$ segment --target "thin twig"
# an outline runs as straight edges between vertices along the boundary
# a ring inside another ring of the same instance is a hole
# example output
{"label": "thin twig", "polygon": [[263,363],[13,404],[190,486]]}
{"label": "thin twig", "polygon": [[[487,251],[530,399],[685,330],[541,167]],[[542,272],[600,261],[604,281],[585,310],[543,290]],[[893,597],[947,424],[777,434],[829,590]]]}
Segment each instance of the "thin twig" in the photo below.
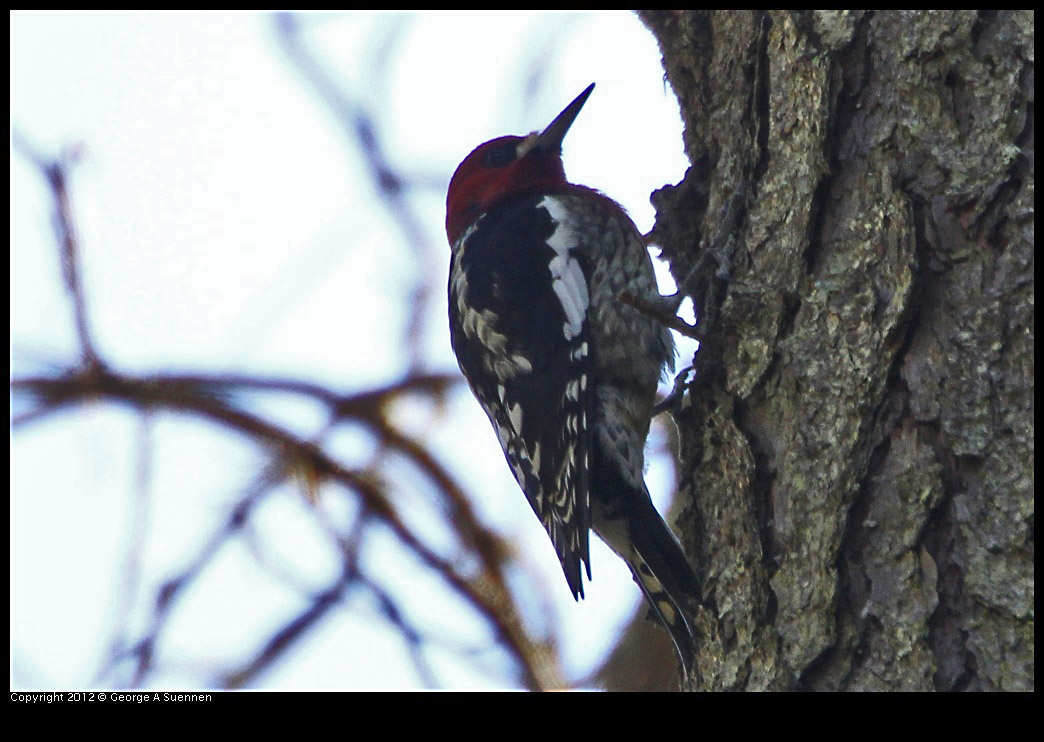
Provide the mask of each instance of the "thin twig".
{"label": "thin twig", "polygon": [[409,179],[394,166],[372,115],[362,103],[351,98],[302,40],[298,18],[295,14],[284,12],[275,14],[276,35],[287,56],[337,118],[345,132],[351,135],[363,157],[376,192],[390,217],[402,232],[402,243],[413,251],[417,278],[411,293],[411,310],[403,346],[410,355],[410,370],[420,367],[424,323],[428,315],[427,309],[434,286],[433,280],[440,272],[434,262],[426,230],[407,194]]}
{"label": "thin twig", "polygon": [[678,317],[666,312],[663,308],[628,291],[624,291],[617,297],[620,301],[633,307],[639,311],[652,317],[665,326],[693,339],[701,340],[701,334],[697,327],[688,324]]}
{"label": "thin twig", "polygon": [[64,158],[50,160],[33,148],[26,138],[16,130],[12,132],[12,143],[36,166],[51,190],[54,206],[53,223],[57,237],[63,278],[73,304],[74,321],[83,365],[89,367],[101,365],[89,326],[86,298],[79,265],[81,250],[74,220],[68,184],[69,167],[76,162],[75,149]]}
{"label": "thin twig", "polygon": [[226,676],[219,681],[221,688],[236,689],[244,687],[270,666],[313,627],[339,602],[354,580],[354,573],[345,570],[335,584],[315,597],[307,608],[276,632],[257,655],[245,666]]}
{"label": "thin twig", "polygon": [[98,680],[104,679],[116,664],[127,646],[131,623],[131,616],[141,588],[145,550],[148,534],[153,455],[152,444],[153,416],[146,411],[140,418],[139,436],[136,441],[137,461],[134,486],[131,495],[130,515],[123,551],[123,574],[113,597],[114,615],[112,635],[108,657],[98,674]]}
{"label": "thin twig", "polygon": [[140,686],[152,668],[155,655],[155,649],[177,602],[187,586],[191,585],[213,561],[228,542],[243,526],[252,510],[280,479],[275,466],[269,466],[260,476],[257,481],[236,504],[224,521],[199,550],[196,556],[182,572],[163,583],[157,591],[150,626],[136,644],[127,648],[123,655],[133,657],[136,661],[134,675],[130,684],[133,688]]}

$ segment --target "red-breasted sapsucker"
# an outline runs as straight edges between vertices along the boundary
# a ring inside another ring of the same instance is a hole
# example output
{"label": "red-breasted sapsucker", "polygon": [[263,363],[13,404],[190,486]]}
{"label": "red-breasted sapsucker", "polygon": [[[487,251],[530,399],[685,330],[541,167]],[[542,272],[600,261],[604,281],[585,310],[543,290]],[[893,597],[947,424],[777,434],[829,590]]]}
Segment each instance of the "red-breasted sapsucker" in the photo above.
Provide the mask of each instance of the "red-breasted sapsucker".
{"label": "red-breasted sapsucker", "polygon": [[541,132],[496,138],[477,147],[457,168],[448,190],[446,227],[452,253],[449,281],[449,314],[452,345],[464,376],[493,424],[513,474],[552,541],[574,598],[583,597],[581,562],[591,580],[588,533],[591,527],[627,564],[653,610],[670,633],[687,673],[694,654],[696,641],[687,612],[699,593],[697,580],[675,536],[655,510],[644,482],[644,452],[659,380],[667,368],[673,369],[673,337],[658,321],[619,299],[624,292],[651,302],[660,299],[649,254],[636,226],[618,204],[596,190],[567,182],[561,157],[561,142],[593,89],[592,83]]}

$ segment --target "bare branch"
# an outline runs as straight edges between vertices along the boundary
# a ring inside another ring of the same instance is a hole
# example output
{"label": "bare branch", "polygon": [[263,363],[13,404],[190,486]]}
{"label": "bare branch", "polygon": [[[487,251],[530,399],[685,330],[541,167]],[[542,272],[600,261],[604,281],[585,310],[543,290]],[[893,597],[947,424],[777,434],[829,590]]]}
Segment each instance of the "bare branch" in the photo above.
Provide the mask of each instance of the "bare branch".
{"label": "bare branch", "polygon": [[12,142],[38,169],[50,188],[54,204],[53,222],[58,242],[63,278],[73,304],[74,320],[81,353],[81,362],[86,366],[100,365],[100,360],[96,352],[89,326],[86,299],[79,266],[81,250],[74,221],[68,184],[69,169],[78,159],[79,148],[71,148],[64,157],[50,160],[33,148],[25,137],[16,131],[12,131]]}
{"label": "bare branch", "polygon": [[[223,397],[230,387],[228,379],[216,384],[200,376],[133,378],[98,367],[56,378],[25,378],[12,381],[13,391],[29,393],[41,400],[41,408],[56,410],[85,399],[104,398],[145,409],[161,407],[194,414],[246,434],[276,453],[271,479],[282,479],[289,471],[308,471],[317,481],[334,480],[359,496],[366,511],[389,526],[397,538],[494,625],[507,648],[514,654],[525,674],[527,685],[533,688],[556,687],[560,684],[550,653],[530,640],[514,612],[502,573],[503,551],[496,539],[478,524],[461,489],[424,448],[399,433],[379,413],[383,400],[412,386],[406,381],[387,387],[383,393],[371,393],[347,399],[325,394],[308,384],[263,382],[257,386],[280,387],[322,398],[336,405],[340,415],[360,415],[357,421],[375,429],[383,441],[402,451],[432,478],[447,497],[455,524],[480,558],[484,571],[474,579],[460,574],[454,564],[439,556],[406,526],[392,503],[371,475],[346,468],[323,452],[316,444],[225,402]],[[224,540],[219,535],[202,554],[196,565],[179,578],[168,583],[157,600],[157,613],[161,615],[184,583],[211,559]],[[150,664],[153,642],[145,642],[135,650],[139,657],[138,681]],[[226,531],[236,531],[255,500],[251,497],[242,501]],[[442,383],[426,376],[426,383]]]}

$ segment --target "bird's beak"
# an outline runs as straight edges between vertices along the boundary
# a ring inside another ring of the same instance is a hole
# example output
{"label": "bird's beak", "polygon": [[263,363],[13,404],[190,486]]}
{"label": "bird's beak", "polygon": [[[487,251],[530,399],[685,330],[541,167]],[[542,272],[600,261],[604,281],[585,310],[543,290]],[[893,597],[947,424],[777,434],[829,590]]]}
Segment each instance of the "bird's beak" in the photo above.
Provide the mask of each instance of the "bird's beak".
{"label": "bird's beak", "polygon": [[551,152],[560,153],[562,142],[568,131],[593,90],[595,83],[590,83],[539,135],[535,148]]}

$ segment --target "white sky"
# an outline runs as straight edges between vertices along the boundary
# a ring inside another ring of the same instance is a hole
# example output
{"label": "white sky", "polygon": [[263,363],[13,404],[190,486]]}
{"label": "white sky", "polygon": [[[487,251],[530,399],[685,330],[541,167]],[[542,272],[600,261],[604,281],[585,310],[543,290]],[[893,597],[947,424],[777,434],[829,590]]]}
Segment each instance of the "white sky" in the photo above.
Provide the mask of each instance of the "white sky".
{"label": "white sky", "polygon": [[[45,154],[82,142],[84,158],[72,181],[91,319],[101,354],[121,371],[237,371],[315,380],[346,391],[395,380],[404,370],[397,340],[405,318],[404,295],[417,264],[372,193],[358,153],[276,44],[271,16],[254,14],[17,14],[11,17],[11,116],[13,126]],[[444,188],[456,164],[477,144],[498,135],[539,129],[592,80],[598,85],[564,144],[567,174],[620,200],[644,232],[653,225],[648,193],[685,175],[677,103],[665,87],[654,39],[631,14],[331,14],[307,19],[307,35],[349,91],[372,106],[396,165],[436,183],[413,196],[443,272],[449,259],[443,230]],[[132,524],[140,422],[126,411],[99,404],[16,431],[12,441],[11,643],[13,688],[91,688],[120,608],[120,565]],[[594,552],[595,579],[584,602],[573,604],[545,535],[512,480],[487,422],[469,395],[454,399],[450,420],[430,433],[442,459],[474,495],[483,518],[519,540],[555,602],[551,621],[561,633],[568,670],[576,678],[593,668],[640,597],[624,569],[603,547]],[[153,451],[143,583],[146,588],[176,572],[257,472],[252,446],[195,422],[160,414],[150,432]],[[208,668],[249,655],[259,638],[301,607],[285,587],[264,574],[245,547],[223,556],[174,617],[163,658],[172,670],[153,679],[158,687],[195,687]],[[11,187],[11,323],[13,375],[32,373],[74,357],[75,343],[50,225],[50,199],[37,172],[12,148]],[[349,600],[282,663],[259,679],[256,688],[410,688],[419,683],[397,637]],[[267,503],[259,517],[259,539],[301,582],[318,585],[336,568],[300,498],[290,489]],[[454,372],[442,294],[431,305],[425,347],[426,368]],[[503,687],[510,675],[490,675],[438,656],[432,662],[446,687]],[[315,410],[269,406],[264,411],[304,435],[322,420]],[[670,468],[654,461],[648,481],[662,508]],[[382,69],[373,68],[381,42],[399,25],[402,33]],[[333,441],[332,449],[349,458],[367,444],[346,434]],[[528,107],[521,93],[526,77],[539,70],[546,76]],[[449,606],[439,619],[465,633],[472,627]],[[131,612],[139,622],[149,606]]]}

